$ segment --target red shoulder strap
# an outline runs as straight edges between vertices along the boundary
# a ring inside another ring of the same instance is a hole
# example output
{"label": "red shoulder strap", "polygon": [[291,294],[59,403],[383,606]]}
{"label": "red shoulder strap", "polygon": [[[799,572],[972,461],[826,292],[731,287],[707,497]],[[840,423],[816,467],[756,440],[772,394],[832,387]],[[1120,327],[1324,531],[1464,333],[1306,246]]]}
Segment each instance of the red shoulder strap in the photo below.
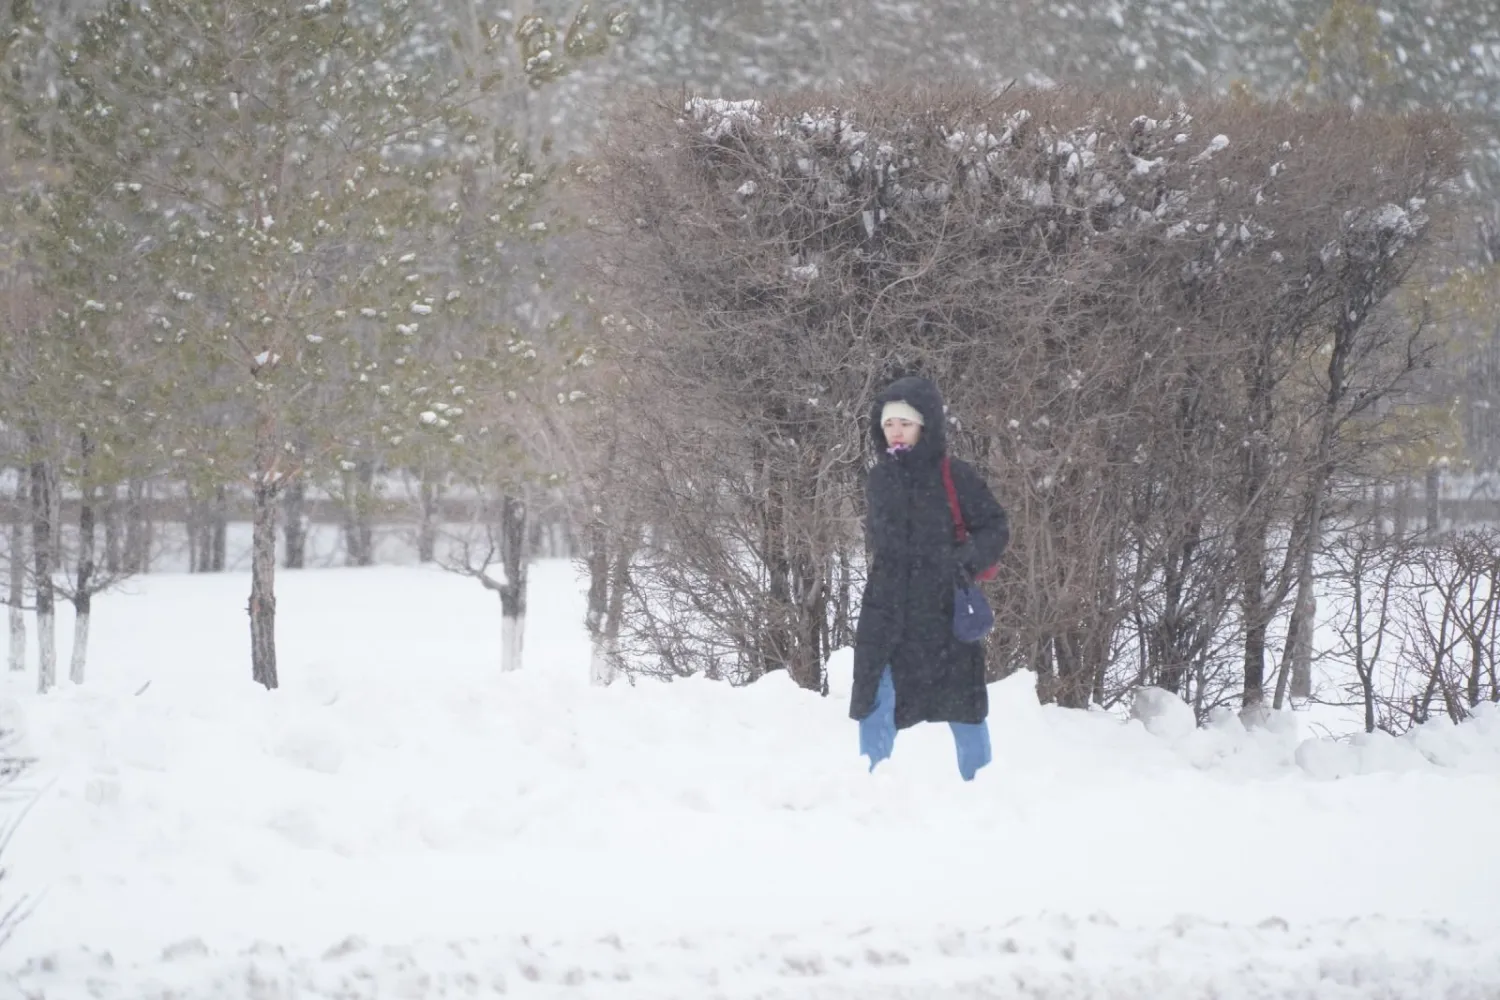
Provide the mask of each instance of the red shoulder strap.
{"label": "red shoulder strap", "polygon": [[945,454],[940,462],[942,476],[958,541],[961,544],[967,541],[968,535],[952,476],[949,458]]}

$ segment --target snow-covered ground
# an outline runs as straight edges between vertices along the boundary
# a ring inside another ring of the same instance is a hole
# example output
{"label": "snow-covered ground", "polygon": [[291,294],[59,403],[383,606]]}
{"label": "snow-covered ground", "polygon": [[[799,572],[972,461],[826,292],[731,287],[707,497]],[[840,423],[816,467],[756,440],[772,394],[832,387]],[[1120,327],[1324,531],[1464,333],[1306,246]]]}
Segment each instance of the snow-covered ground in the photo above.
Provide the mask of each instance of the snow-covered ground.
{"label": "snow-covered ground", "polygon": [[993,764],[971,785],[959,781],[946,726],[902,732],[892,760],[868,775],[847,716],[848,653],[833,661],[834,696],[824,700],[774,676],[741,691],[703,681],[588,688],[581,583],[566,562],[536,567],[524,672],[501,676],[499,603],[473,581],[420,566],[314,570],[279,575],[280,690],[268,694],[249,681],[246,575],[152,575],[98,601],[88,684],[36,697],[32,674],[0,677],[5,713],[38,763],[25,782],[40,795],[6,852],[0,903],[26,890],[39,905],[0,955],[0,999],[517,997],[862,998],[1494,997],[1500,994],[1500,864],[1500,712],[1459,728],[1440,722],[1408,739],[1317,743],[1296,722],[1251,734],[1230,717],[1202,730],[1172,714],[1141,722],[1039,706],[1024,674],[992,687]]}

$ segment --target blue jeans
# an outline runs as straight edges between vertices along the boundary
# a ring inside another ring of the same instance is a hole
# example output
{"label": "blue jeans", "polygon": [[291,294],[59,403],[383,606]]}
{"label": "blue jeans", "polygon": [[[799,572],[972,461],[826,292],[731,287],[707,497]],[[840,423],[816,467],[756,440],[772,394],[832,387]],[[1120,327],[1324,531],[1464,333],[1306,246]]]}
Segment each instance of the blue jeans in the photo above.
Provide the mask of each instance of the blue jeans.
{"label": "blue jeans", "polygon": [[[860,754],[870,758],[870,772],[881,761],[889,757],[893,751],[897,730],[895,724],[895,690],[888,665],[884,670],[878,689],[875,706],[871,713],[859,722]],[[974,724],[949,722],[954,737],[958,767],[963,780],[971,781],[979,769],[991,762],[991,747],[987,722]]]}

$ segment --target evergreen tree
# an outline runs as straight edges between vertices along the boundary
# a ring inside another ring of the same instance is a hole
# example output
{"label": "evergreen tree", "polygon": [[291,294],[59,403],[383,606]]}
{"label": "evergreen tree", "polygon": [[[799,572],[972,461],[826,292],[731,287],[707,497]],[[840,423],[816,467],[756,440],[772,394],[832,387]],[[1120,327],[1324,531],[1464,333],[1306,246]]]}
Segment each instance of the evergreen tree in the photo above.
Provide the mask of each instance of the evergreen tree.
{"label": "evergreen tree", "polygon": [[[49,53],[58,77],[24,92],[23,118],[34,143],[63,173],[42,192],[56,208],[41,215],[51,232],[48,273],[76,276],[62,291],[61,316],[81,330],[96,309],[131,313],[134,321],[120,324],[121,354],[137,359],[168,458],[182,476],[248,491],[254,524],[250,610],[254,680],[276,687],[274,553],[279,499],[301,477],[367,460],[375,431],[396,442],[420,433],[460,447],[470,399],[502,392],[515,365],[503,335],[468,326],[466,350],[437,351],[429,338],[464,295],[447,265],[456,243],[495,245],[526,225],[533,171],[504,123],[475,113],[491,80],[478,75],[448,76],[412,57],[414,43],[432,29],[415,6],[398,0],[268,5],[248,0],[166,0],[150,3],[113,2],[79,22],[69,36],[34,21],[37,50]],[[479,175],[504,198],[465,203],[464,182]],[[135,293],[116,308],[107,288],[123,284]]]}

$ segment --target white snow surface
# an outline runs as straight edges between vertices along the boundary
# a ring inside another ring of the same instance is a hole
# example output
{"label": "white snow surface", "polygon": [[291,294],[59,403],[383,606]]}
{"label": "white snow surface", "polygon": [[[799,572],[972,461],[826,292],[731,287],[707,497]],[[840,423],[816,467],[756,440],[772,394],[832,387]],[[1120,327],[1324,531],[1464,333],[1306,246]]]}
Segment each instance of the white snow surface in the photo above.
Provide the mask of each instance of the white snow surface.
{"label": "white snow surface", "polygon": [[1461,727],[1437,723],[1406,739],[1315,740],[1295,716],[1250,733],[1230,713],[1199,729],[1162,698],[1141,698],[1134,717],[1042,707],[1025,673],[991,686],[994,763],[969,785],[959,779],[946,726],[902,731],[893,758],[869,775],[847,716],[850,652],[835,654],[826,700],[774,675],[739,691],[701,679],[589,687],[581,578],[568,562],[536,566],[522,672],[502,674],[499,602],[474,581],[420,566],[281,572],[277,583],[281,689],[268,693],[250,682],[245,574],[150,576],[96,602],[88,684],[35,696],[33,674],[3,676],[4,712],[37,764],[24,783],[38,795],[6,852],[0,903],[27,891],[39,904],[0,956],[0,1000],[463,997],[904,998],[1493,997],[1500,994],[1500,868],[1490,859],[1500,826],[1500,714],[1490,711]]}

